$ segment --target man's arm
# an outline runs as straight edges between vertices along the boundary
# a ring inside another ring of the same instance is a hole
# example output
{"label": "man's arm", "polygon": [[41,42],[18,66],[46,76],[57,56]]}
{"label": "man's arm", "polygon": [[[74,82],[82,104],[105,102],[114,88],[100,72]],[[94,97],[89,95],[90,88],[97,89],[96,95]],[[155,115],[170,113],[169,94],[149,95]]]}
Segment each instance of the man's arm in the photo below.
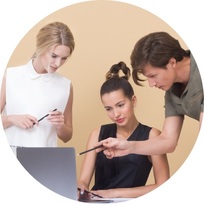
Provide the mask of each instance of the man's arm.
{"label": "man's arm", "polygon": [[[136,154],[150,155],[161,154],[169,153],[174,151],[177,145],[182,127],[183,123],[183,117],[173,116],[165,119],[163,129],[161,133],[158,137],[146,140],[147,141],[131,141],[121,140],[113,138],[109,138],[105,140],[101,141],[97,144],[95,145],[97,146],[102,144],[105,148],[104,153],[107,157],[107,158],[111,158],[115,157],[122,156],[133,153]],[[98,152],[103,150],[103,148],[98,148],[96,151]]]}

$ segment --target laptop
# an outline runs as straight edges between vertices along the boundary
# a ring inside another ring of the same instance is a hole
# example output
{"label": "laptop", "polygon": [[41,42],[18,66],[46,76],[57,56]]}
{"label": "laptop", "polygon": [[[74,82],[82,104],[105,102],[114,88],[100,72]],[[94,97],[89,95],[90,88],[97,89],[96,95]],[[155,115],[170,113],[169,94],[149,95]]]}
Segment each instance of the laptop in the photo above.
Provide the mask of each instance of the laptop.
{"label": "laptop", "polygon": [[24,168],[38,181],[46,187],[55,192],[61,195],[70,199],[77,200],[77,188],[76,165],[76,158],[75,149],[71,147],[16,147],[16,154],[17,158]]}

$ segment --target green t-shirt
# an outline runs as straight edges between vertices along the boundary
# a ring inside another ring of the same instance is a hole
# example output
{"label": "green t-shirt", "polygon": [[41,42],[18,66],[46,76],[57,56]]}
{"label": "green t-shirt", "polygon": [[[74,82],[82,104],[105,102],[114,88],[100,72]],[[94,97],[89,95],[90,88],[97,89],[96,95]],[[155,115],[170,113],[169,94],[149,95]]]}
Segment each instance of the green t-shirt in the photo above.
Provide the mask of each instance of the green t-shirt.
{"label": "green t-shirt", "polygon": [[190,60],[191,60],[190,74],[190,78],[188,83],[183,93],[179,96],[179,92],[181,84],[181,83],[174,83],[170,90],[166,91],[165,98],[165,117],[174,116],[179,116],[184,117],[184,115],[186,115],[199,121],[201,111],[202,113],[203,111],[203,101],[204,99],[202,82],[198,67],[192,55],[191,56]]}

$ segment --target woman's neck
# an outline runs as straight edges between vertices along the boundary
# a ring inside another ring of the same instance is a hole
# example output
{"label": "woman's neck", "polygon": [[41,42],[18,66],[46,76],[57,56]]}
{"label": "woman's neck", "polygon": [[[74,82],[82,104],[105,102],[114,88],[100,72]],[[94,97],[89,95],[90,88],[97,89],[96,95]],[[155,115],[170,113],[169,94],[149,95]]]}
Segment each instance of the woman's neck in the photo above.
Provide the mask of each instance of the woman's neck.
{"label": "woman's neck", "polygon": [[130,123],[125,126],[117,126],[117,131],[116,135],[117,133],[117,138],[124,139],[130,138],[128,137],[132,134],[139,124],[139,123],[136,118],[135,116],[133,120],[132,119]]}
{"label": "woman's neck", "polygon": [[36,58],[35,57],[32,61],[33,67],[38,74],[43,74],[47,73],[47,72],[43,67],[40,61]]}

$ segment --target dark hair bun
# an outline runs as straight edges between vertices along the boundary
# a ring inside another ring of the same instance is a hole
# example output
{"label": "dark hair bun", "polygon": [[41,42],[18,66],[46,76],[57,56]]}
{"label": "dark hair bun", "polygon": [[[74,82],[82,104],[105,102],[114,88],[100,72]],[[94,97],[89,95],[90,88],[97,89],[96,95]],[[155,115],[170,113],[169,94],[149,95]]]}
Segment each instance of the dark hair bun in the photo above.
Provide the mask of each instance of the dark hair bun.
{"label": "dark hair bun", "polygon": [[[120,77],[126,79],[127,81],[130,77],[130,70],[123,61],[121,61],[117,64],[114,64],[107,73],[106,76],[106,80],[110,80],[109,79],[117,77],[120,78]],[[122,76],[120,76],[120,72],[122,72]]]}

